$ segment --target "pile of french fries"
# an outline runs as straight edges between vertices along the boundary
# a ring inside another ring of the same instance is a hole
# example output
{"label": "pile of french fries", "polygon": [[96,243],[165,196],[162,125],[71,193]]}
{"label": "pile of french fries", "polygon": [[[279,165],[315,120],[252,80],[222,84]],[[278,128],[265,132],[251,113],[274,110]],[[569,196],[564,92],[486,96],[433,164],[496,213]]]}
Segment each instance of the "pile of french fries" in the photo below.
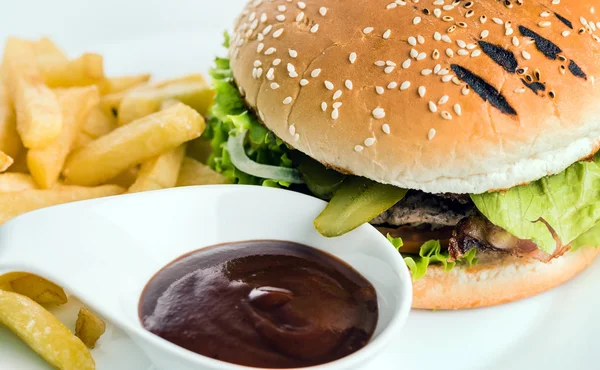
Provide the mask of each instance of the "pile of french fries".
{"label": "pile of french fries", "polygon": [[[227,179],[202,163],[206,158],[208,147],[200,138],[205,128],[204,117],[212,103],[213,92],[201,75],[191,75],[160,82],[151,82],[148,74],[111,78],[104,75],[103,56],[89,52],[71,60],[48,38],[33,41],[11,38],[6,43],[0,71],[0,225],[19,215],[36,209],[73,201],[182,186],[229,183]],[[104,331],[104,322],[84,308],[80,311],[74,335],[42,306],[67,303],[67,295],[60,287],[39,277],[22,273],[0,276],[0,322],[16,333],[48,362],[59,369],[94,369],[95,365],[88,348],[92,348]]]}

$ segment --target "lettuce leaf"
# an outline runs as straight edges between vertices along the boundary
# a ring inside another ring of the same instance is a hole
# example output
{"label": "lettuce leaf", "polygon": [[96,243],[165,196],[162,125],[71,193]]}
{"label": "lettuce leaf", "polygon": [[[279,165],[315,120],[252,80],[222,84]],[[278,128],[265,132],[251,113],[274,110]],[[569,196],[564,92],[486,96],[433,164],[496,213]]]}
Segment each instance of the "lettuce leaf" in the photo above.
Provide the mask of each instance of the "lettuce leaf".
{"label": "lettuce leaf", "polygon": [[[405,262],[411,271],[414,280],[419,280],[425,276],[430,264],[439,264],[443,265],[445,273],[451,271],[458,263],[465,264],[472,266],[477,263],[477,257],[476,259],[477,249],[472,249],[458,261],[450,261],[450,257],[448,252],[442,252],[442,248],[439,240],[430,240],[423,244],[420,249],[419,255],[409,256],[404,257]],[[403,243],[401,238],[393,238],[388,233],[387,238],[394,247],[401,252],[401,248]]]}
{"label": "lettuce leaf", "polygon": [[587,231],[587,232],[580,236],[571,243],[571,251],[575,251],[582,247],[600,247],[600,222],[591,229]]}
{"label": "lettuce leaf", "polygon": [[[212,153],[208,159],[208,164],[215,170],[231,179],[233,183],[259,185],[274,187],[289,187],[290,183],[268,179],[263,179],[252,176],[237,169],[231,162],[226,145],[230,134],[239,133],[248,129],[248,139],[244,146],[248,156],[257,163],[286,167],[292,167],[292,162],[289,157],[289,148],[278,138],[258,121],[257,117],[247,107],[234,82],[229,59],[216,57],[214,65],[210,72],[216,94],[210,114],[210,118],[204,136],[211,144]],[[226,34],[224,46],[228,46],[228,35]]]}
{"label": "lettuce leaf", "polygon": [[600,155],[596,155],[593,161],[575,163],[560,174],[547,177],[527,185],[518,186],[502,192],[470,195],[477,208],[494,224],[506,230],[519,238],[533,241],[540,249],[548,253],[553,253],[556,247],[556,243],[548,226],[552,228],[563,244],[568,244],[584,234],[600,221]]}

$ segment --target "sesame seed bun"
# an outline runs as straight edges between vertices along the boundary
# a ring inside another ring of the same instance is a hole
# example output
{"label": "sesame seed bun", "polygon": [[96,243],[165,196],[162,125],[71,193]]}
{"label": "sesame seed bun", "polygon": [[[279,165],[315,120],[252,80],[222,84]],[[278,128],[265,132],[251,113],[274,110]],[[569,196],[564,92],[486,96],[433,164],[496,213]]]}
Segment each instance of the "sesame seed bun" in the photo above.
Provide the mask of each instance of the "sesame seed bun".
{"label": "sesame seed bun", "polygon": [[568,252],[563,256],[548,263],[511,257],[505,257],[501,258],[497,255],[480,255],[481,259],[479,263],[472,267],[458,267],[446,273],[439,265],[432,265],[424,278],[413,282],[414,293],[413,308],[422,309],[441,309],[446,310],[485,307],[511,302],[547,291],[564,283],[573,278],[591,264],[600,251],[600,248],[586,247],[574,252]]}
{"label": "sesame seed bun", "polygon": [[560,172],[573,163],[595,152],[600,144],[600,83],[594,76],[600,76],[600,15],[592,10],[597,1],[501,1],[457,1],[365,0],[346,1],[330,0],[278,1],[251,0],[239,18],[231,42],[230,55],[234,78],[247,101],[268,128],[285,141],[313,158],[342,172],[363,176],[382,183],[434,193],[475,193],[508,188]]}

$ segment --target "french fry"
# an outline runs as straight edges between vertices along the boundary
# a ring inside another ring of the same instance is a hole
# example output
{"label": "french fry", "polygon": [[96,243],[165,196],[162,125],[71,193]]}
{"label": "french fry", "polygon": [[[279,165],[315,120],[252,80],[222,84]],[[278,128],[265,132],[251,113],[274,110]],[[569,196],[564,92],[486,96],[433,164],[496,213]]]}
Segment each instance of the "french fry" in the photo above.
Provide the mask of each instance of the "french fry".
{"label": "french fry", "polygon": [[139,166],[134,166],[118,175],[114,178],[105,182],[108,184],[112,184],[120,186],[124,188],[129,188],[134,184],[137,179],[140,170]]}
{"label": "french fry", "polygon": [[88,349],[79,338],[75,336],[54,316],[40,305],[29,298],[13,292],[0,291],[0,322],[17,335],[45,360],[56,368],[66,370],[95,370],[95,363]]}
{"label": "french fry", "polygon": [[12,165],[14,161],[12,157],[8,156],[7,154],[2,151],[0,151],[0,173],[5,171]]}
{"label": "french fry", "polygon": [[30,175],[22,173],[16,173],[9,172],[0,174],[0,193],[7,192],[15,192],[19,191],[37,189],[37,186],[33,179]]}
{"label": "french fry", "polygon": [[69,183],[88,186],[98,185],[116,176],[127,169],[159,155],[201,135],[205,128],[205,122],[201,115],[191,108],[180,103],[172,107],[135,121],[125,126],[120,127],[105,136],[101,137],[75,152],[68,159],[63,173]]}
{"label": "french fry", "polygon": [[117,127],[116,119],[114,117],[107,114],[99,107],[101,106],[95,106],[90,112],[81,129],[82,133],[86,134],[94,139],[107,134],[113,130]]}
{"label": "french fry", "polygon": [[126,76],[111,78],[107,78],[99,84],[99,90],[102,95],[113,94],[122,92],[139,86],[146,83],[150,80],[150,74],[143,74],[139,75],[131,76]]}
{"label": "french fry", "polygon": [[120,104],[126,95],[134,90],[155,90],[172,84],[187,83],[197,83],[207,85],[206,81],[202,75],[198,74],[191,74],[182,77],[161,81],[151,85],[147,84],[143,84],[124,91],[108,94],[102,97],[100,105],[107,115],[114,117],[117,117]]}
{"label": "french fry", "polygon": [[175,187],[177,182],[178,176],[183,159],[185,155],[185,144],[179,147],[171,150],[143,163],[139,172],[137,179],[133,185],[129,188],[128,192],[131,193],[162,189]]}
{"label": "french fry", "polygon": [[0,193],[0,225],[11,219],[17,216],[27,212],[46,207],[76,201],[103,197],[121,194],[126,190],[116,185],[103,185],[105,186],[93,187],[65,186],[61,186],[54,189],[44,190],[29,190],[17,192]]}
{"label": "french fry", "polygon": [[73,151],[77,150],[85,146],[91,142],[94,141],[94,138],[82,132],[80,132],[77,136],[74,143],[73,142],[72,151]]}
{"label": "french fry", "polygon": [[17,157],[23,149],[20,137],[19,137],[16,126],[16,118],[10,98],[1,77],[0,79],[0,151],[2,151],[13,158]]}
{"label": "french fry", "polygon": [[34,50],[36,54],[36,58],[38,65],[42,65],[50,63],[56,63],[67,62],[68,60],[66,55],[53,41],[46,37],[45,37],[33,43]]}
{"label": "french fry", "polygon": [[75,334],[87,347],[92,349],[95,348],[96,343],[98,340],[104,333],[106,329],[106,325],[104,321],[90,311],[83,307],[82,307],[79,312],[76,323]]}
{"label": "french fry", "polygon": [[52,88],[64,87],[76,87],[92,85],[101,83],[104,79],[103,56],[92,53],[86,53],[75,59],[64,62],[50,62],[39,65],[40,72],[44,78],[46,85]]}
{"label": "french fry", "polygon": [[118,121],[119,125],[125,125],[135,120],[161,110],[163,102],[171,99],[179,101],[197,110],[200,114],[205,115],[212,103],[213,97],[213,90],[204,82],[189,81],[169,84],[161,87],[148,89],[136,89],[126,94],[123,98],[118,108]]}
{"label": "french fry", "polygon": [[99,97],[96,86],[81,88],[74,88],[58,91],[57,95],[62,108],[63,122],[63,128],[57,139],[42,149],[30,149],[27,155],[27,165],[32,176],[38,185],[42,188],[47,189],[53,187],[57,181],[64,164],[66,157],[71,150],[74,142],[80,130],[92,107],[98,104]]}
{"label": "french fry", "polygon": [[223,184],[230,184],[231,180],[219,173],[213,170],[206,165],[189,157],[185,157],[183,161],[177,182],[177,186],[191,186],[200,185]]}
{"label": "french fry", "polygon": [[30,43],[14,38],[8,38],[4,55],[4,77],[7,89],[14,103],[17,121],[17,130],[25,147],[30,148],[37,148],[46,146],[58,137],[62,128],[62,116],[59,102],[53,92],[44,84],[44,80],[37,67],[34,49]]}
{"label": "french fry", "polygon": [[25,275],[14,279],[10,282],[10,286],[13,292],[26,296],[40,304],[48,304],[61,305],[67,303],[67,296],[63,289],[57,285],[47,280],[32,274],[25,274]]}

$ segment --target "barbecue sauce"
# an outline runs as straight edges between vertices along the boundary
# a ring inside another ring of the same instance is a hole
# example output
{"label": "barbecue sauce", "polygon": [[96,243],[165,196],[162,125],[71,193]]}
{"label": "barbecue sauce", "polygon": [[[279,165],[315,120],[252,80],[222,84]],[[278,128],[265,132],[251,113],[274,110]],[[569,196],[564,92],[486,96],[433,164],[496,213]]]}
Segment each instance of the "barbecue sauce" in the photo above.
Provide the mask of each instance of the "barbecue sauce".
{"label": "barbecue sauce", "polygon": [[263,240],[231,243],[203,249],[184,256],[166,266],[150,280],[140,299],[139,313],[143,326],[151,332],[177,345],[208,357],[240,365],[267,368],[291,368],[311,366],[334,361],[357,351],[366,345],[375,330],[378,317],[378,307],[375,289],[370,283],[349,265],[321,251],[292,242]]}

